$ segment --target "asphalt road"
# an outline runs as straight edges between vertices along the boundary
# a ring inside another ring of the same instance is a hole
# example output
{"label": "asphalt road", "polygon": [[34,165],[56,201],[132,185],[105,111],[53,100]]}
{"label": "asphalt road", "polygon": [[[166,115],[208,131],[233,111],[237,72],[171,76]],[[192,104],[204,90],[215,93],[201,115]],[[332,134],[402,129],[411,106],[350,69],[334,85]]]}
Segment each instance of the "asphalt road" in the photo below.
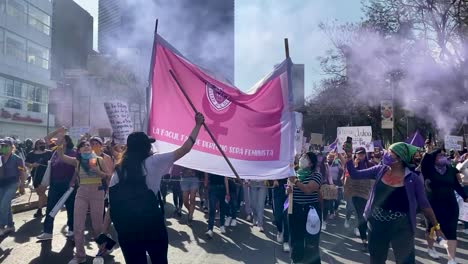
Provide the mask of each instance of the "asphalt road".
{"label": "asphalt road", "polygon": [[[265,233],[261,233],[249,223],[241,219],[236,227],[227,228],[228,232],[223,235],[219,233],[219,228],[215,228],[215,235],[213,239],[207,239],[204,234],[207,227],[206,216],[198,210],[195,214],[193,227],[189,227],[185,224],[186,220],[185,215],[181,219],[172,216],[173,208],[169,203],[166,209],[170,245],[169,250],[169,263],[211,263],[215,264],[226,263],[290,263],[289,255],[283,252],[280,244],[276,242],[276,230],[272,223],[273,217],[270,209],[267,209],[265,223]],[[73,241],[67,240],[64,235],[66,231],[66,213],[63,211],[58,214],[55,223],[54,237],[52,241],[44,242],[39,242],[34,238],[42,232],[41,220],[33,218],[34,210],[14,215],[17,231],[6,237],[0,237],[0,263],[10,264],[14,263],[29,264],[44,263],[44,264],[67,263],[73,257]],[[342,211],[338,218],[329,222],[327,230],[321,234],[322,263],[344,264],[353,263],[369,263],[368,255],[361,251],[360,239],[355,236],[352,229],[346,230],[343,224],[344,216]],[[417,256],[417,263],[446,263],[445,255],[439,247],[439,251],[444,258],[437,262],[430,260],[426,253],[426,249],[421,227],[416,240]],[[460,232],[458,256],[459,263],[468,263],[468,236]],[[105,258],[105,263],[125,263],[120,249],[116,249],[111,255]],[[97,253],[97,247],[90,239],[89,233],[86,248],[88,256],[88,263],[92,263],[92,256]],[[395,263],[390,260],[386,263]]]}

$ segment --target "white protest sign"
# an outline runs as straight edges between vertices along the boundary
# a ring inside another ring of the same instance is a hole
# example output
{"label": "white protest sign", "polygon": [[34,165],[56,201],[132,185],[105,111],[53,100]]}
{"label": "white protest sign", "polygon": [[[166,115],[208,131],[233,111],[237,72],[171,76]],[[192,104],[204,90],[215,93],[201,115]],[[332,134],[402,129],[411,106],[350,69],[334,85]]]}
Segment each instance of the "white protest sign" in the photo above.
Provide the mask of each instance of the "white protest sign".
{"label": "white protest sign", "polygon": [[461,151],[463,147],[463,137],[459,136],[446,135],[445,138],[445,149],[449,150],[453,149],[456,150]]}
{"label": "white protest sign", "polygon": [[302,153],[303,145],[303,131],[302,127],[303,121],[303,117],[302,113],[298,112],[294,112],[295,116],[296,133],[295,134],[295,155],[300,154]]}
{"label": "white protest sign", "polygon": [[303,145],[303,131],[301,130],[296,130],[295,137],[295,154],[300,154],[302,153]]}
{"label": "white protest sign", "polygon": [[64,205],[73,191],[75,189],[72,187],[70,187],[59,200],[49,214],[50,216],[50,217],[54,218]]}
{"label": "white protest sign", "polygon": [[464,202],[462,203],[460,203],[460,207],[459,220],[461,221],[468,222],[468,203]]}
{"label": "white protest sign", "polygon": [[129,108],[127,104],[121,101],[113,101],[104,103],[105,108],[110,122],[113,130],[113,135],[116,142],[120,144],[126,144],[126,140],[129,134],[133,132],[133,123],[130,117]]}
{"label": "white protest sign", "polygon": [[68,133],[72,140],[77,141],[81,138],[81,136],[85,135],[85,134],[90,132],[90,128],[88,127],[71,127],[68,129]]}
{"label": "white protest sign", "polygon": [[351,137],[353,139],[352,143],[353,147],[353,152],[359,147],[364,147],[367,152],[373,152],[374,150],[373,142],[372,137],[372,126],[361,126],[359,127],[337,127],[337,139],[338,137],[337,148],[338,152],[343,152],[343,145],[346,141],[347,137]]}

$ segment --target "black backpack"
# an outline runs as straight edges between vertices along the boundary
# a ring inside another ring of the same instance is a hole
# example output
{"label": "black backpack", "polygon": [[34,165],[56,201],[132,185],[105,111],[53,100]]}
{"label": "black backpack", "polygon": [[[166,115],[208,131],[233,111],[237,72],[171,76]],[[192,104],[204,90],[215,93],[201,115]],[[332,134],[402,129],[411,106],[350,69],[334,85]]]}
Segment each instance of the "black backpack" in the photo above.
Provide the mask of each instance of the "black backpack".
{"label": "black backpack", "polygon": [[109,188],[109,192],[110,214],[116,230],[120,238],[134,241],[151,240],[160,235],[153,232],[155,225],[165,225],[163,208],[160,202],[152,190],[148,189],[147,184],[131,184],[118,182],[119,183]]}

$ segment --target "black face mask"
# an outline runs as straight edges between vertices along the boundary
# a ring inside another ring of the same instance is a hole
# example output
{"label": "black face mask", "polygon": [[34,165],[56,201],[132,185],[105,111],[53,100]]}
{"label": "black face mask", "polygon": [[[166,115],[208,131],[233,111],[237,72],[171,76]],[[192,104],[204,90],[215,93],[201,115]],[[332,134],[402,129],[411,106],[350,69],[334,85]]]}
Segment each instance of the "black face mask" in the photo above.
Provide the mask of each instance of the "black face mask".
{"label": "black face mask", "polygon": [[47,146],[39,146],[39,150],[41,151],[45,151],[46,147]]}

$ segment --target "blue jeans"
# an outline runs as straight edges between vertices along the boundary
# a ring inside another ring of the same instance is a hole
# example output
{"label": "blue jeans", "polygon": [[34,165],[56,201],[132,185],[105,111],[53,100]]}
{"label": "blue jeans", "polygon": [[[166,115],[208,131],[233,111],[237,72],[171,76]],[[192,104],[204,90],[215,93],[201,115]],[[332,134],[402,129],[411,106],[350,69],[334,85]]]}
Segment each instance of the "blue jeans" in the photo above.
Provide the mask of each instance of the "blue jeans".
{"label": "blue jeans", "polygon": [[225,185],[210,185],[208,190],[209,202],[209,211],[208,230],[213,230],[214,224],[216,207],[216,203],[219,202],[220,214],[220,226],[224,226],[225,222],[226,208],[225,196],[226,194]]}
{"label": "blue jeans", "polygon": [[287,198],[284,185],[281,185],[273,189],[273,211],[275,220],[275,224],[277,228],[278,232],[283,234],[283,240],[286,244],[289,240],[289,228],[287,214],[287,209],[285,212],[284,208],[284,204]]}
{"label": "blue jeans", "polygon": [[267,187],[265,186],[251,186],[250,189],[250,198],[253,215],[253,220],[254,225],[256,223],[259,227],[263,227],[264,210],[266,197],[267,195]]}
{"label": "blue jeans", "polygon": [[14,183],[3,186],[0,186],[0,228],[4,228],[5,226],[12,227],[14,226],[11,207],[11,203],[15,196],[18,185],[16,182]]}
{"label": "blue jeans", "polygon": [[243,185],[243,194],[244,204],[244,208],[246,215],[251,215],[252,213],[251,201],[250,196],[250,187],[247,185]]}
{"label": "blue jeans", "polygon": [[237,217],[237,213],[239,204],[238,200],[239,202],[240,187],[236,185],[235,187],[230,190],[230,200],[227,206],[226,215],[232,218],[232,219],[236,219]]}

